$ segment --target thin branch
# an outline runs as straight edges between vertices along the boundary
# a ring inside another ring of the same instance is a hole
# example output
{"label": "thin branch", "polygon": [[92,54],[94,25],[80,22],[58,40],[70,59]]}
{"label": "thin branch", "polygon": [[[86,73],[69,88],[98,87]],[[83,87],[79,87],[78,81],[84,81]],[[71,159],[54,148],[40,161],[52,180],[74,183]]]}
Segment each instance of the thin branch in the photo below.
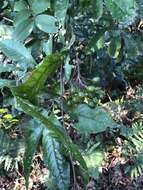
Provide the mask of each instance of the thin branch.
{"label": "thin branch", "polygon": [[[61,109],[62,123],[63,127],[65,130],[68,137],[69,138],[70,138],[68,132],[67,133],[65,124],[64,115],[64,107],[63,103],[64,91],[65,91],[64,87],[63,72],[63,65],[61,65],[60,76],[60,84],[61,94],[60,99],[61,105]],[[74,183],[73,181],[74,185],[73,189],[74,188],[73,190],[76,190],[77,184],[76,180],[76,176],[73,162],[72,156],[70,152],[69,153],[70,158],[73,174]]]}

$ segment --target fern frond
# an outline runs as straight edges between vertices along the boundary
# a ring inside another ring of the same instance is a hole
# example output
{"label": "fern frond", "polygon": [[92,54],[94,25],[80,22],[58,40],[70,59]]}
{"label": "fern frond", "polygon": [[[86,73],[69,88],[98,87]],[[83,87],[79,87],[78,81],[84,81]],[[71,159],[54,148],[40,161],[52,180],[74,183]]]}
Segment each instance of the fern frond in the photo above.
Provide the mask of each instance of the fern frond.
{"label": "fern frond", "polygon": [[125,141],[125,150],[124,148],[125,154],[128,158],[129,157],[135,161],[130,165],[129,170],[130,175],[132,179],[136,178],[141,175],[143,174],[143,124],[142,122],[138,122],[133,124],[132,129],[128,134],[127,141]]}
{"label": "fern frond", "polygon": [[131,154],[136,154],[143,153],[143,123],[141,122],[137,122],[139,123],[134,123],[132,127],[132,129],[128,135],[127,139],[129,139],[125,142],[125,146]]}
{"label": "fern frond", "polygon": [[135,158],[135,160],[134,165],[133,163],[130,167],[130,175],[132,179],[137,178],[137,177],[142,175],[143,173],[143,152],[142,154],[138,154]]}

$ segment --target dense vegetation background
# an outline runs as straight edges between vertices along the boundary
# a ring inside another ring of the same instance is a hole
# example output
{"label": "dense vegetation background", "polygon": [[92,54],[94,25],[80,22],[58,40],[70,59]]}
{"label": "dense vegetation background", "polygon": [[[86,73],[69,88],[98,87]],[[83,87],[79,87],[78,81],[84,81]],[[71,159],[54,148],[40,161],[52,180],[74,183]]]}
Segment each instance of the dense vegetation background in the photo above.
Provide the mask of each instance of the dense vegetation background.
{"label": "dense vegetation background", "polygon": [[25,0],[0,0],[0,7],[0,190],[69,190],[113,190],[117,189],[138,190],[143,189],[143,87],[143,0],[137,0]]}

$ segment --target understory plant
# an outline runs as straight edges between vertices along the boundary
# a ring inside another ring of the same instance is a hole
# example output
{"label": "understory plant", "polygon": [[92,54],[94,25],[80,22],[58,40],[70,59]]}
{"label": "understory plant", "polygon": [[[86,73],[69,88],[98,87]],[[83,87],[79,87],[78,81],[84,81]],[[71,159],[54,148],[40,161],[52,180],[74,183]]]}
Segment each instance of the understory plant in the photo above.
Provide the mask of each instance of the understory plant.
{"label": "understory plant", "polygon": [[[140,80],[142,74],[139,68],[142,68],[142,33],[141,27],[142,15],[142,2],[139,0],[90,0],[81,0],[77,1],[73,0],[39,0],[15,0],[11,1],[5,0],[0,3],[0,9],[3,14],[0,24],[0,46],[2,62],[0,68],[1,79],[0,80],[0,86],[3,99],[1,102],[2,106],[8,107],[19,117],[24,117],[29,116],[25,128],[25,150],[23,163],[26,188],[28,189],[32,161],[38,146],[42,147],[44,162],[50,172],[50,176],[54,185],[54,189],[66,190],[70,188],[71,183],[73,183],[74,189],[79,188],[77,178],[79,174],[84,184],[82,188],[85,190],[90,178],[95,180],[99,179],[101,168],[104,162],[104,143],[101,139],[102,134],[108,134],[120,129],[120,124],[117,123],[103,106],[104,102],[115,100],[119,96],[123,94],[128,84],[127,79],[131,80],[130,75]],[[73,134],[77,135],[79,143],[74,139]],[[87,143],[92,135],[97,137]],[[4,122],[3,118],[8,119],[4,114],[1,122]],[[135,70],[128,69],[133,65]],[[10,122],[18,122],[11,118]],[[135,136],[139,139],[141,134]],[[129,141],[131,137],[127,137]]]}

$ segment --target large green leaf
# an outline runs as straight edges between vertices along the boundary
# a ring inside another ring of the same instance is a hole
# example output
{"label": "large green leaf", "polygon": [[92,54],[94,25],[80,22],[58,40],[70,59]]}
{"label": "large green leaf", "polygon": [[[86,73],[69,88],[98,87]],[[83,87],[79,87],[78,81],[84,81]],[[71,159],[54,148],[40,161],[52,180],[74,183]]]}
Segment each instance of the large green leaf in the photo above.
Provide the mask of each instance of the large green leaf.
{"label": "large green leaf", "polygon": [[58,189],[67,190],[68,190],[69,186],[70,178],[70,174],[69,165],[68,163],[63,156],[60,151],[60,146],[59,142],[55,140],[55,139],[50,136],[48,129],[45,128],[43,132],[43,137],[42,141],[44,156],[44,161],[45,163],[48,167],[49,168],[52,175],[55,183],[58,188]]}
{"label": "large green leaf", "polygon": [[16,27],[13,34],[15,40],[16,39],[19,41],[23,42],[31,33],[33,29],[34,25],[34,24],[33,20],[29,19],[26,19],[28,20],[24,20],[23,22],[20,22],[20,24],[16,25]]}
{"label": "large green leaf", "polygon": [[[22,110],[27,114],[33,117],[34,118],[35,118],[48,128],[49,130],[55,134],[55,136],[58,136],[58,139],[64,142],[65,140],[65,134],[63,130],[58,126],[58,127],[54,125],[53,124],[51,120],[43,114],[41,113],[40,108],[37,107],[32,104],[27,100],[21,98],[17,96],[16,97],[17,103],[19,107],[21,107]],[[14,93],[13,91],[15,90],[12,90],[13,94]]]}
{"label": "large green leaf", "polygon": [[124,0],[126,1],[121,0],[115,1],[117,0],[105,0],[105,4],[107,8],[111,13],[112,17],[122,24],[127,25],[131,25],[132,22],[134,22],[135,18],[137,14],[136,15],[137,8],[136,1],[134,0]]}
{"label": "large green leaf", "polygon": [[59,125],[54,122],[54,124],[51,120],[51,118],[49,118],[42,114],[39,109],[28,101],[23,99],[19,97],[16,97],[17,101],[17,103],[22,109],[25,113],[35,118],[41,122],[41,123],[47,127],[51,135],[56,139],[58,139],[58,141],[62,143],[66,150],[68,154],[70,154],[73,158],[75,160],[80,164],[80,167],[84,173],[85,176],[88,177],[87,171],[87,167],[85,162],[79,150],[76,145],[72,143],[72,142],[67,136],[65,133],[65,132]]}
{"label": "large green leaf", "polygon": [[37,0],[31,0],[31,5],[32,9],[35,14],[38,14],[43,12],[49,8],[50,8],[50,0],[39,0],[41,1]]}
{"label": "large green leaf", "polygon": [[62,61],[62,57],[60,53],[56,53],[51,55],[50,55],[46,57],[43,61],[43,63],[38,66],[31,74],[27,81],[21,85],[17,87],[15,87],[13,91],[15,95],[25,98],[27,98],[29,100],[33,100],[43,88],[44,86],[44,84],[48,77],[52,77],[50,76],[55,73],[56,69],[58,68]]}
{"label": "large green leaf", "polygon": [[37,146],[41,137],[43,128],[44,127],[40,125],[37,121],[33,119],[33,120],[30,121],[26,129],[26,145],[24,159],[24,175],[26,182],[26,186],[28,190],[29,173],[30,174],[31,165],[33,157],[37,148]]}
{"label": "large green leaf", "polygon": [[86,105],[84,104],[80,104],[75,110],[75,114],[77,115],[78,119],[78,123],[76,123],[74,127],[81,133],[85,134],[89,134],[93,133],[94,134],[99,133],[105,131],[108,127],[111,128],[116,126],[116,124],[112,119],[110,116],[103,108],[99,107],[92,109]]}
{"label": "large green leaf", "polygon": [[23,67],[23,64],[21,63],[25,63],[27,66],[28,67],[32,67],[36,64],[33,58],[30,53],[25,47],[24,45],[17,41],[12,39],[7,39],[5,40],[1,40],[0,43],[0,50],[7,56],[14,61],[18,62],[20,65],[20,67]]}
{"label": "large green leaf", "polygon": [[35,19],[36,26],[41,30],[47,33],[54,33],[58,32],[58,27],[56,26],[56,22],[57,22],[56,18],[52,16],[44,14],[40,14],[42,15],[38,15]]}
{"label": "large green leaf", "polygon": [[64,25],[66,14],[69,3],[69,0],[56,0],[55,3],[55,15],[60,22],[61,20],[62,25]]}
{"label": "large green leaf", "polygon": [[26,20],[32,15],[32,11],[29,10],[29,9],[25,9],[17,13],[14,19],[14,25],[15,27]]}

